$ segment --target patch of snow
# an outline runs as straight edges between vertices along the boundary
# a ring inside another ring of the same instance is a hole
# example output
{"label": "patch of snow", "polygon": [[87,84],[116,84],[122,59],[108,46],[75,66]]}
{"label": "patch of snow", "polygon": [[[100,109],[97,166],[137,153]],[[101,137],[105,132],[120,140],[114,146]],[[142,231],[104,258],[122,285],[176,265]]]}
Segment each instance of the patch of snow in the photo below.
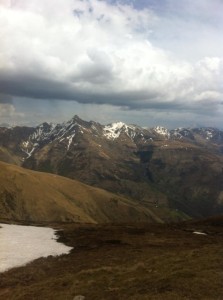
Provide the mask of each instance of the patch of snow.
{"label": "patch of snow", "polygon": [[84,134],[83,133],[84,127],[79,124],[76,122],[72,123],[73,121],[71,120],[66,123],[62,123],[62,124],[57,126],[59,127],[57,128],[52,132],[51,137],[55,138],[57,140],[62,140],[60,139],[64,138],[68,139],[72,137],[71,136],[75,134],[77,126],[80,130],[80,133]]}
{"label": "patch of snow", "polygon": [[[51,123],[49,125],[47,122],[36,127],[36,129],[34,133],[30,135],[27,141],[23,141],[22,145],[21,150],[27,154],[27,157],[25,158],[29,158],[42,141],[50,140],[49,139],[56,125]],[[31,147],[31,151],[30,149]]]}
{"label": "patch of snow", "polygon": [[21,266],[26,264],[38,258],[42,257],[46,257],[50,255],[57,256],[57,255],[68,254],[72,248],[65,245],[56,241],[56,231],[50,228],[29,226],[12,225],[4,224],[0,224],[0,266],[0,272],[3,272],[7,270],[12,268]]}
{"label": "patch of snow", "polygon": [[24,141],[23,144],[23,146],[27,148],[29,144],[29,141]]}
{"label": "patch of snow", "polygon": [[55,124],[49,123],[51,124],[47,124],[48,126],[49,127],[45,128],[44,124],[42,124],[38,126],[37,126],[35,131],[29,138],[29,140],[34,141],[40,141],[48,139],[51,134],[55,128],[56,126]]}
{"label": "patch of snow", "polygon": [[207,235],[207,234],[199,231],[195,231],[192,233],[199,235]]}
{"label": "patch of snow", "polygon": [[206,139],[208,140],[212,138],[213,138],[213,133],[212,132],[207,130],[206,132],[207,136]]}
{"label": "patch of snow", "polygon": [[73,135],[67,137],[68,141],[67,150],[69,150],[71,144],[74,136],[75,136],[75,132]]}
{"label": "patch of snow", "polygon": [[182,138],[182,136],[179,132],[177,128],[176,130],[173,131],[172,135],[179,138]]}
{"label": "patch of snow", "polygon": [[22,151],[27,154],[27,155],[26,159],[30,157],[31,157],[32,154],[39,145],[36,143],[35,143],[30,151],[27,150],[29,149],[23,149],[22,147]]}
{"label": "patch of snow", "polygon": [[155,126],[157,127],[153,128],[154,131],[159,134],[165,136],[169,138],[170,134],[168,130],[168,129],[165,128],[160,126]]}
{"label": "patch of snow", "polygon": [[113,140],[118,138],[122,132],[126,134],[126,135],[132,139],[134,139],[136,135],[136,127],[133,125],[128,125],[122,122],[117,122],[105,126],[103,130],[104,132],[104,136],[108,139],[113,139]]}
{"label": "patch of snow", "polygon": [[109,139],[115,139],[119,137],[121,132],[120,129],[122,129],[122,127],[126,125],[125,123],[121,122],[116,122],[118,123],[113,123],[104,127],[104,136],[108,138]]}
{"label": "patch of snow", "polygon": [[74,127],[75,127],[76,124],[71,124],[67,126],[67,127],[65,128],[70,130]]}
{"label": "patch of snow", "polygon": [[28,159],[30,157],[36,148],[35,144],[34,146],[31,150],[30,152],[27,152],[28,156]]}

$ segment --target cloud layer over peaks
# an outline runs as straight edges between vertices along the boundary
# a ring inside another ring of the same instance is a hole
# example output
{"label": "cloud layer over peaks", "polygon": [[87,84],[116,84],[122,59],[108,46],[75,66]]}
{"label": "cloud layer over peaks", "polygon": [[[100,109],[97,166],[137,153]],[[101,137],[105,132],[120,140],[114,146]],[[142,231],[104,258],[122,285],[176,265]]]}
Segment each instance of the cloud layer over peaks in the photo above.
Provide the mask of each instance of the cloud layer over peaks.
{"label": "cloud layer over peaks", "polygon": [[[171,11],[162,16],[151,6],[135,8],[133,4],[127,4],[109,3],[105,1],[93,0],[73,1],[69,0],[47,1],[26,0],[8,1],[1,1],[0,8],[0,34],[1,38],[0,59],[0,92],[5,95],[5,99],[10,96],[25,97],[31,99],[73,100],[82,103],[108,104],[133,109],[182,110],[195,112],[201,114],[213,114],[222,110],[223,90],[221,79],[223,75],[223,58],[218,56],[203,55],[195,61],[189,57],[184,57],[167,46],[171,44],[170,33],[162,24],[168,24],[173,31],[173,24],[170,20]],[[189,42],[187,29],[182,26],[182,34],[187,33],[184,48],[194,47]],[[213,24],[203,25],[202,19],[196,22],[191,21],[191,25],[202,24],[203,30],[213,28]],[[176,26],[185,24],[185,20],[181,20],[175,15]],[[156,40],[166,35],[166,48],[164,40]],[[183,48],[182,38],[178,41],[181,45],[178,50]],[[189,22],[192,38],[194,34]],[[168,1],[169,5],[173,5],[174,1]],[[218,35],[217,29],[212,31]]]}

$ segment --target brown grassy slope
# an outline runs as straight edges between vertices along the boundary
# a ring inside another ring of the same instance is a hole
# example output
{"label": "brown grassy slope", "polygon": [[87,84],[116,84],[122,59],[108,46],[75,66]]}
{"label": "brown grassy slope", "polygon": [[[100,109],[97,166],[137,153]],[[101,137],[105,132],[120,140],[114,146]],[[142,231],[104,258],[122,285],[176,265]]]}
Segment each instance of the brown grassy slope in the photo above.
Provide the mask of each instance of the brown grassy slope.
{"label": "brown grassy slope", "polygon": [[145,221],[162,221],[152,211],[140,205],[135,204],[131,201],[108,192],[101,189],[91,187],[74,180],[51,174],[43,173],[27,170],[17,166],[0,162],[0,219],[34,221],[44,221],[48,222],[57,221],[70,221],[95,223],[112,222]]}
{"label": "brown grassy slope", "polygon": [[3,147],[0,146],[0,161],[6,162],[12,164],[19,165],[21,159],[20,159],[15,155],[10,152],[7,148]]}

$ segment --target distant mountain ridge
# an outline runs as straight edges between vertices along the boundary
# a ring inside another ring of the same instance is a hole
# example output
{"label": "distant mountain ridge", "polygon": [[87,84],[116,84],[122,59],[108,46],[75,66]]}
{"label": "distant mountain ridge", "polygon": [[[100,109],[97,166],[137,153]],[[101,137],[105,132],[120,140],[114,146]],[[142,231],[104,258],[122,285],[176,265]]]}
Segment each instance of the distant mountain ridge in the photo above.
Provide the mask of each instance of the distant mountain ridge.
{"label": "distant mountain ridge", "polygon": [[[117,122],[106,125],[102,125],[99,123],[92,121],[88,122],[80,119],[76,114],[72,119],[61,124],[54,124],[45,122],[35,127],[27,127],[31,133],[26,135],[27,137],[20,145],[20,149],[27,154],[26,158],[24,154],[23,159],[29,158],[40,147],[45,144],[56,140],[66,145],[67,150],[69,150],[75,140],[75,135],[89,133],[90,131],[92,135],[112,140],[127,138],[137,144],[146,144],[154,140],[182,140],[189,141],[196,144],[200,144],[202,142],[208,142],[219,145],[223,144],[223,131],[216,128],[205,127],[199,128],[178,128],[170,130],[164,127],[158,126],[146,129],[136,125],[129,125],[122,122]],[[18,128],[27,128],[26,127],[15,127],[2,127],[2,130],[14,131]]]}
{"label": "distant mountain ridge", "polygon": [[172,130],[159,126],[147,129],[136,125],[130,125],[120,122],[104,125],[94,121],[84,121],[75,115],[72,119],[61,124],[51,124],[46,122],[36,127],[24,127],[0,128],[0,160],[35,170],[53,173],[79,180],[90,185],[95,186],[120,194],[137,202],[152,206],[172,208],[176,210],[176,219],[179,212],[196,217],[212,215],[223,211],[223,131],[213,128],[179,128]]}
{"label": "distant mountain ridge", "polygon": [[106,125],[102,125],[93,121],[88,122],[81,120],[78,116],[74,116],[75,117],[67,122],[60,124],[55,125],[51,123],[44,123],[36,127],[37,131],[32,138],[39,140],[44,139],[48,136],[50,138],[62,138],[67,133],[75,133],[75,127],[83,128],[82,129],[81,133],[85,133],[82,131],[87,129],[92,131],[92,134],[99,134],[103,136],[108,139],[114,140],[119,138],[125,135],[133,141],[136,141],[139,137],[146,142],[150,141],[152,139],[157,139],[161,138],[166,139],[183,139],[183,138],[195,141],[197,136],[204,139],[214,142],[223,143],[223,131],[216,128],[207,127],[195,128],[178,128],[170,130],[166,128],[159,126],[154,127],[146,129],[141,127],[137,125],[129,125],[125,123],[121,122],[117,122]]}

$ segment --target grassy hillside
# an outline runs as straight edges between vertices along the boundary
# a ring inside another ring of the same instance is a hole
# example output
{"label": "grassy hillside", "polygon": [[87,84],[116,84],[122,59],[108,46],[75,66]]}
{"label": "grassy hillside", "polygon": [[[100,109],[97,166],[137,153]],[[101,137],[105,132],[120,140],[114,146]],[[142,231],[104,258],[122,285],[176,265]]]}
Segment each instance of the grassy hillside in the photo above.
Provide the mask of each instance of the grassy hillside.
{"label": "grassy hillside", "polygon": [[10,152],[7,148],[1,147],[0,148],[0,161],[6,162],[12,164],[19,165],[20,163],[20,159],[15,155],[11,153]]}
{"label": "grassy hillside", "polygon": [[70,221],[85,223],[128,222],[142,221],[161,222],[169,212],[161,209],[158,214],[155,209],[149,208],[106,191],[98,188],[91,187],[77,181],[52,174],[43,173],[29,170],[13,165],[0,162],[0,220],[15,220],[55,222],[72,222]]}

